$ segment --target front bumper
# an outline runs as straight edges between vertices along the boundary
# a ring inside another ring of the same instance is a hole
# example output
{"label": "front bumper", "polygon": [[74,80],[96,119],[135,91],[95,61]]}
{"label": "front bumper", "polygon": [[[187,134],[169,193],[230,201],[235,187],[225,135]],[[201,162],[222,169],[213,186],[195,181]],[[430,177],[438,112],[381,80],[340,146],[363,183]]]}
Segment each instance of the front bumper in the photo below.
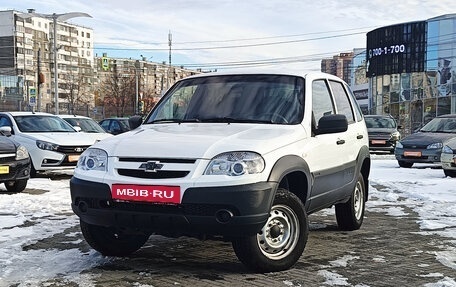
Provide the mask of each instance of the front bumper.
{"label": "front bumper", "polygon": [[0,173],[0,182],[13,181],[25,179],[28,179],[30,176],[30,168],[31,168],[29,159],[22,159],[24,160],[12,161],[4,162],[0,162],[0,166],[8,166],[9,168],[8,167],[9,172],[7,173]]}
{"label": "front bumper", "polygon": [[441,158],[442,168],[446,170],[456,170],[456,163],[455,158],[456,160],[456,154],[441,153]]}
{"label": "front bumper", "polygon": [[236,236],[257,233],[263,226],[267,220],[277,184],[270,182],[264,182],[235,186],[192,188],[186,190],[180,204],[158,204],[134,202],[121,202],[112,200],[110,187],[106,184],[82,180],[73,176],[70,182],[70,187],[72,202],[72,209],[84,222],[95,225],[110,226],[140,230],[146,232],[161,234],[186,235],[199,236],[203,235],[222,236]]}
{"label": "front bumper", "polygon": [[[395,156],[398,161],[400,161],[412,163],[440,163],[440,159],[441,149],[416,149],[400,148],[396,148],[395,151]],[[418,156],[416,155],[412,156],[406,155],[407,152],[418,152],[421,154]]]}

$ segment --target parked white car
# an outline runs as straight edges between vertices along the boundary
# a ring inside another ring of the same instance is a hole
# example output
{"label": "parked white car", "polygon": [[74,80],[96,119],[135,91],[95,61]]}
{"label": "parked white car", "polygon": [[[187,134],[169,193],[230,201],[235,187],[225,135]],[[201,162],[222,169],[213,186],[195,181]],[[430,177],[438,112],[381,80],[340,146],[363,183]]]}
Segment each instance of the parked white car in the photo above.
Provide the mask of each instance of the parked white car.
{"label": "parked white car", "polygon": [[442,166],[445,176],[454,177],[456,177],[456,137],[454,137],[446,142],[443,147],[440,159],[441,157],[441,162]]}
{"label": "parked white car", "polygon": [[71,125],[78,131],[83,132],[88,134],[86,135],[92,137],[94,141],[99,141],[109,137],[114,136],[107,132],[94,120],[92,118],[78,115],[72,115],[66,114],[64,115],[60,114],[59,117],[63,119]]}
{"label": "parked white car", "polygon": [[11,127],[11,138],[25,147],[29,152],[32,164],[31,167],[31,177],[35,176],[37,172],[41,171],[54,170],[73,169],[76,165],[80,155],[84,151],[90,146],[95,143],[94,139],[84,133],[79,133],[69,124],[58,116],[46,113],[18,112],[0,112],[0,127],[7,126]]}

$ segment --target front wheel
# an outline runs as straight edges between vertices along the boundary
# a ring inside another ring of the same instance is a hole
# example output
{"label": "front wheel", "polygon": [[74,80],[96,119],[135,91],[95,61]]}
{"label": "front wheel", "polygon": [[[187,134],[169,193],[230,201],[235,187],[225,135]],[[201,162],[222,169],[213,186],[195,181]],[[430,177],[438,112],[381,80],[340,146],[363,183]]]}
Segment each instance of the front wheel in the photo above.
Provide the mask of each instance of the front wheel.
{"label": "front wheel", "polygon": [[8,192],[14,193],[18,193],[23,191],[26,187],[28,179],[24,179],[23,180],[9,181],[5,182],[5,186]]}
{"label": "front wheel", "polygon": [[299,259],[305,247],[308,236],[308,226],[307,215],[304,207],[300,199],[294,194],[285,189],[278,189],[271,208],[269,218],[261,231],[254,235],[248,235],[234,239],[232,243],[234,251],[239,260],[248,268],[256,272],[273,272],[285,270],[294,265]]}
{"label": "front wheel", "polygon": [[363,174],[359,174],[357,181],[351,195],[350,199],[345,203],[340,203],[335,205],[335,209],[337,222],[340,229],[345,230],[356,230],[360,228],[362,224],[364,216],[365,206],[365,200],[366,192],[364,179],[362,175]]}
{"label": "front wheel", "polygon": [[403,168],[411,168],[413,165],[413,163],[402,161],[398,161],[399,166]]}
{"label": "front wheel", "polygon": [[97,251],[106,256],[116,256],[121,257],[129,255],[142,247],[148,239],[149,236],[144,234],[133,234],[125,233],[118,229],[113,227],[108,227],[93,225],[80,221],[80,225],[82,233],[85,239],[90,246]]}
{"label": "front wheel", "polygon": [[444,169],[444,172],[445,176],[448,176],[453,178],[456,177],[456,170],[450,170]]}

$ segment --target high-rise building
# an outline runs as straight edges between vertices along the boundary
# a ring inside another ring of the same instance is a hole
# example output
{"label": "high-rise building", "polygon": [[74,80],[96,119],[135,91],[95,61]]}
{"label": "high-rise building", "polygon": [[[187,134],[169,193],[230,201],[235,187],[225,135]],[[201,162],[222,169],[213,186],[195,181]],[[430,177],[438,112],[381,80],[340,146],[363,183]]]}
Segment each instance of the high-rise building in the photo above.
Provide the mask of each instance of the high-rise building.
{"label": "high-rise building", "polygon": [[[57,89],[59,108],[65,111],[71,110],[76,103],[93,102],[92,84],[94,71],[93,38],[93,29],[57,20],[55,29],[53,15],[38,14],[31,8],[27,13],[12,10],[0,11],[0,108],[6,110],[28,110],[32,109],[49,112],[55,112],[55,77],[59,85]],[[54,52],[56,52],[57,66],[57,76],[54,72]],[[57,44],[54,48],[54,37]],[[54,36],[54,30],[58,33]]]}
{"label": "high-rise building", "polygon": [[350,68],[354,54],[353,52],[348,52],[344,53],[341,53],[330,58],[324,59],[321,62],[321,71],[327,73],[337,76],[342,79],[348,83],[352,82],[351,81],[351,72]]}
{"label": "high-rise building", "polygon": [[426,20],[402,23],[378,28],[367,33],[366,72],[369,82],[370,114],[391,114],[404,128],[404,134],[412,133],[436,116],[456,113],[456,14],[448,14]]}

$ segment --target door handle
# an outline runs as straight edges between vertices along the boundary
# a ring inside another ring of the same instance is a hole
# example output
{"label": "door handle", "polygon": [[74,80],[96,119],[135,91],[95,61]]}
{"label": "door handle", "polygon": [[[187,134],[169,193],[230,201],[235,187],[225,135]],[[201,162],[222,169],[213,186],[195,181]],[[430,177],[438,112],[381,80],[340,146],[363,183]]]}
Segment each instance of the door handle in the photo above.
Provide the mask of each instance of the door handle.
{"label": "door handle", "polygon": [[357,139],[362,139],[363,137],[363,135],[357,135]]}
{"label": "door handle", "polygon": [[337,145],[341,145],[345,143],[345,140],[339,140],[335,143],[337,143]]}

